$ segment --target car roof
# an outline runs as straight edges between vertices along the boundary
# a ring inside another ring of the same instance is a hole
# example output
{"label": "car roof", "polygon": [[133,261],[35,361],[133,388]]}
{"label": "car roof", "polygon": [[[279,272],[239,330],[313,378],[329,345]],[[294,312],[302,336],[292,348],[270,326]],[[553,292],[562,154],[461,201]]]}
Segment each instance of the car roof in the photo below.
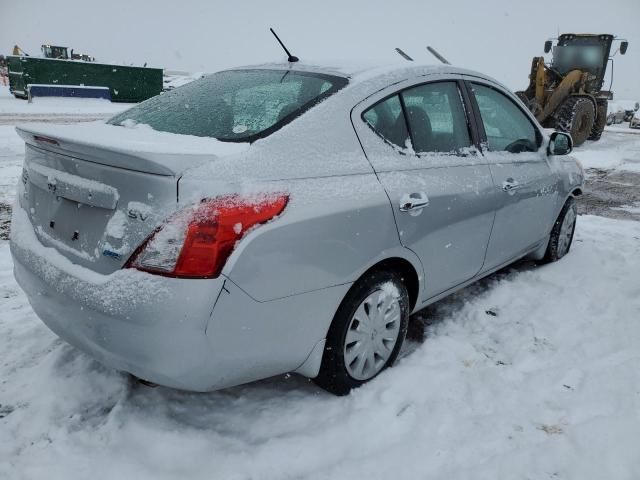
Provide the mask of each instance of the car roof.
{"label": "car roof", "polygon": [[481,73],[451,65],[439,64],[426,64],[404,61],[400,62],[371,64],[350,62],[333,61],[329,62],[303,62],[294,63],[284,62],[267,63],[240,67],[232,69],[261,69],[284,70],[319,73],[344,77],[349,79],[351,85],[369,80],[382,79],[389,84],[402,79],[431,74],[456,74],[473,76],[483,78],[499,84],[496,80]]}

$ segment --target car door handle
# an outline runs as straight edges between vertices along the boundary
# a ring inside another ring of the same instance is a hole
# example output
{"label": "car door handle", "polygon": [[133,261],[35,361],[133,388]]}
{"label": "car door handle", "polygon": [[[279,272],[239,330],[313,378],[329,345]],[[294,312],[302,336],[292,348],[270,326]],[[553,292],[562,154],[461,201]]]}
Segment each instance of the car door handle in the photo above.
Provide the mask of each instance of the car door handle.
{"label": "car door handle", "polygon": [[512,178],[509,178],[502,183],[502,187],[503,191],[508,192],[515,190],[515,189],[520,188],[521,184]]}
{"label": "car door handle", "polygon": [[429,205],[429,199],[427,195],[423,192],[416,192],[418,193],[405,194],[401,197],[400,204],[400,211],[406,212],[418,210],[422,209]]}

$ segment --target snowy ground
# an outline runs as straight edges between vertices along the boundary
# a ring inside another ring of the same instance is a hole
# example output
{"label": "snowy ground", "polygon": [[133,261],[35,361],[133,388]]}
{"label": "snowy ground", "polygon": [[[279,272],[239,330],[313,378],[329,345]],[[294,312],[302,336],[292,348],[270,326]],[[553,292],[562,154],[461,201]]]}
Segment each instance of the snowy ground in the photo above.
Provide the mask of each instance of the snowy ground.
{"label": "snowy ground", "polygon": [[[35,316],[14,280],[7,241],[0,242],[0,478],[13,479],[250,479],[504,479],[637,480],[640,476],[640,222],[584,215],[579,218],[574,248],[560,263],[540,267],[523,262],[432,306],[415,318],[414,330],[419,332],[396,367],[347,397],[332,397],[298,376],[284,376],[211,394],[193,394],[162,388],[148,388],[100,364],[57,339]],[[640,137],[607,130],[600,143],[588,143],[575,151],[590,172],[630,175],[640,163]],[[10,203],[21,168],[22,146],[12,127],[0,126],[0,203]]]}
{"label": "snowy ground", "polygon": [[585,194],[579,204],[579,212],[584,213],[592,213],[613,218],[640,220],[640,131],[618,126],[607,128],[600,142],[589,142],[575,150],[575,156],[580,159],[587,173],[587,180],[585,188]]}
{"label": "snowy ground", "polygon": [[579,158],[585,169],[597,168],[600,169],[612,169],[636,172],[640,172],[640,129],[630,129],[626,123],[626,127],[618,126],[607,127],[601,140],[597,142],[587,142],[581,147],[575,150],[575,156]]}

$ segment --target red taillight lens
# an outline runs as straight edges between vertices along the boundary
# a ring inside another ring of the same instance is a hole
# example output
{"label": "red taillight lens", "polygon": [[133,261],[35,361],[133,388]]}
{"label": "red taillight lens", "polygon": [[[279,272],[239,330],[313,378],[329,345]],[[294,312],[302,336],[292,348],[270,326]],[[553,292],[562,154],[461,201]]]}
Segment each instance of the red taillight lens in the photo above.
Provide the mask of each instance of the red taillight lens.
{"label": "red taillight lens", "polygon": [[247,231],[257,225],[268,222],[281,213],[288,203],[288,194],[272,194],[246,198],[235,195],[206,200],[197,205],[172,215],[159,229],[150,236],[132,256],[125,266],[153,273],[170,276],[189,278],[214,278],[218,276],[237,243]]}

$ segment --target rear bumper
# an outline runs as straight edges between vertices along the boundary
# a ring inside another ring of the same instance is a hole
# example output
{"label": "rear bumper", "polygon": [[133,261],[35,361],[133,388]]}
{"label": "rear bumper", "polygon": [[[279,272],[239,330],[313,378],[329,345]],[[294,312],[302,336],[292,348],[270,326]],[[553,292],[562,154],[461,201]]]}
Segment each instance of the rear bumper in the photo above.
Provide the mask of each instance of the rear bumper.
{"label": "rear bumper", "polygon": [[315,376],[321,358],[314,354],[323,340],[337,306],[351,285],[346,284],[267,302],[257,302],[226,278],[201,280],[168,278],[128,269],[103,276],[73,263],[53,249],[39,243],[24,211],[16,205],[12,226],[11,249],[16,280],[25,292],[34,311],[49,328],[63,339],[106,365],[161,385],[193,391],[208,391],[240,384],[297,369],[308,376]]}
{"label": "rear bumper", "polygon": [[[49,328],[64,340],[107,365],[159,384],[189,390],[204,390],[217,388],[210,381],[211,368],[216,366],[205,333],[206,325],[215,301],[222,287],[223,280],[189,282],[160,277],[145,280],[146,273],[132,271],[101,284],[97,284],[70,277],[61,270],[47,263],[45,258],[26,257],[21,249],[12,243],[15,278],[27,295],[34,311]],[[33,265],[33,261],[44,262],[42,268]]]}

